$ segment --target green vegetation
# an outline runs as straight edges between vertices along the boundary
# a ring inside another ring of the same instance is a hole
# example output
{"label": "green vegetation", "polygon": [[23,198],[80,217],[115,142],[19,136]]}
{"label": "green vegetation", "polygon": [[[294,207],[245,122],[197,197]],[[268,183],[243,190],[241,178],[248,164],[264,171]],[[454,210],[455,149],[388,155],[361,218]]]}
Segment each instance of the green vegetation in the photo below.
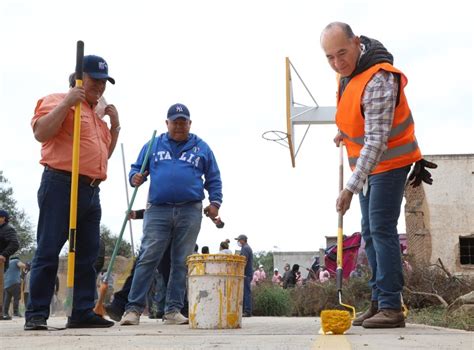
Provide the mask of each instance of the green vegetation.
{"label": "green vegetation", "polygon": [[[104,225],[101,225],[101,237],[104,241],[105,245],[105,257],[111,257],[117,240],[119,235],[113,235],[108,227]],[[132,249],[131,244],[127,242],[122,239],[119,246],[117,254],[118,255],[126,257],[132,257]]]}
{"label": "green vegetation", "polygon": [[34,248],[35,236],[33,228],[29,218],[23,209],[18,208],[17,202],[13,196],[14,191],[9,185],[8,179],[3,175],[3,171],[0,169],[0,208],[9,212],[10,218],[10,224],[16,231],[18,235],[20,243],[20,250],[14,255],[17,255],[25,261],[31,259],[34,252]]}
{"label": "green vegetation", "polygon": [[445,308],[438,306],[431,306],[421,309],[415,309],[409,310],[408,318],[407,322],[412,323],[424,324],[426,325],[443,327],[466,330],[469,331],[474,331],[474,319],[471,315],[467,314],[459,315],[454,316],[454,315],[448,313]]}
{"label": "green vegetation", "polygon": [[253,314],[259,316],[289,316],[291,311],[291,299],[289,291],[278,286],[274,286],[270,283],[263,283],[255,288],[252,294],[253,296],[253,307],[254,309]]}
{"label": "green vegetation", "polygon": [[254,252],[253,257],[253,268],[254,272],[259,266],[259,265],[263,265],[265,272],[270,275],[273,274],[274,265],[273,264],[273,252],[257,251],[259,252]]}
{"label": "green vegetation", "polygon": [[[460,277],[449,274],[440,261],[436,264],[429,265],[417,264],[412,264],[413,268],[411,272],[405,276],[406,287],[404,293],[404,300],[409,310],[407,322],[465,330],[474,332],[474,318],[467,312],[448,312],[447,305],[453,303],[457,298],[474,290],[474,279],[467,276]],[[340,308],[334,278],[325,283],[315,282],[309,282],[300,287],[285,290],[268,282],[255,287],[253,291],[254,314],[260,316],[318,316],[322,310]],[[362,312],[368,309],[371,292],[368,283],[370,275],[366,270],[362,277],[343,281],[343,302],[355,307],[357,312]]]}

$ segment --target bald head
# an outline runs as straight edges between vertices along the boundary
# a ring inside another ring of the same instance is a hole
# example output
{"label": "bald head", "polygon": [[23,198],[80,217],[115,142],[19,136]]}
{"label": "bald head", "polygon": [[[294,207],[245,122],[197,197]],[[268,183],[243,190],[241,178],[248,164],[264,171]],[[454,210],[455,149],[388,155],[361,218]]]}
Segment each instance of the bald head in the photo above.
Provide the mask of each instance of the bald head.
{"label": "bald head", "polygon": [[347,24],[343,22],[332,22],[327,25],[324,29],[321,34],[320,40],[322,40],[323,34],[327,31],[338,29],[342,31],[348,39],[354,38],[356,36],[353,32],[351,27]]}
{"label": "bald head", "polygon": [[321,46],[326,55],[328,62],[333,69],[343,77],[349,76],[355,69],[361,52],[360,45],[360,41],[358,37],[354,35],[353,31],[349,25],[341,22],[333,22],[328,24],[322,32],[320,38]]}

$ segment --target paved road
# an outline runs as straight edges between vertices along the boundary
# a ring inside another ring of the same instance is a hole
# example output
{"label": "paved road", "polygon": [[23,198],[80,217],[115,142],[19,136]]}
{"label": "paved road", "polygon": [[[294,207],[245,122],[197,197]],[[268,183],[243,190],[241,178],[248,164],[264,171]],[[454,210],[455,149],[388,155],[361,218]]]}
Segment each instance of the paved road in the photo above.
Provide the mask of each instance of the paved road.
{"label": "paved road", "polygon": [[[118,325],[104,330],[90,329],[26,332],[22,329],[24,320],[17,318],[11,321],[0,321],[0,349],[26,349],[30,350],[45,349],[102,349],[178,349],[182,350],[195,349],[246,349],[250,350],[265,349],[272,350],[295,349],[328,349],[345,350],[349,349],[378,350],[406,349],[414,350],[423,349],[474,350],[474,332],[467,332],[442,328],[409,324],[404,329],[368,330],[358,327],[352,327],[345,336],[319,335],[320,327],[319,318],[252,317],[244,320],[242,328],[233,330],[195,330],[185,326],[171,326],[143,317],[140,325],[124,327]],[[49,320],[48,324],[52,326],[63,327],[65,323],[65,317],[56,317]]]}

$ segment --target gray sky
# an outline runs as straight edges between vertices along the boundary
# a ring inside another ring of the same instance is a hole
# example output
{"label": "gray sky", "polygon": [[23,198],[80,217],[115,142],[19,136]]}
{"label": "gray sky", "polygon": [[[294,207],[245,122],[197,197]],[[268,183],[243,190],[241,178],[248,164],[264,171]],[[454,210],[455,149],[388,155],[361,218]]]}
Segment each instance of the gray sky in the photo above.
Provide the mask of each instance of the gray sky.
{"label": "gray sky", "polygon": [[[0,30],[2,34],[0,98],[2,108],[0,145],[2,150],[0,168],[11,182],[19,207],[25,209],[33,223],[37,222],[38,211],[36,197],[42,171],[39,164],[40,144],[33,138],[30,122],[37,100],[48,93],[67,91],[67,76],[74,70],[76,40],[85,41],[85,53],[103,56],[109,63],[109,71],[118,84],[108,86],[104,96],[118,108],[122,127],[118,147],[109,162],[108,180],[101,186],[103,221],[115,234],[120,231],[126,206],[120,142],[124,144],[128,166],[135,160],[141,147],[151,136],[153,129],[164,132],[166,111],[171,104],[181,102],[189,107],[193,121],[192,131],[207,141],[215,153],[221,170],[224,187],[224,201],[220,214],[227,225],[218,231],[208,219],[204,219],[198,245],[208,245],[214,253],[222,240],[246,233],[254,250],[317,250],[324,243],[324,236],[337,234],[337,214],[335,210],[338,182],[338,151],[332,142],[336,126],[312,126],[297,159],[297,168],[291,169],[288,150],[260,138],[264,130],[285,130],[285,57],[289,56],[320,105],[333,105],[335,101],[335,76],[327,63],[319,45],[319,34],[327,23],[337,20],[349,23],[357,35],[365,35],[382,41],[395,58],[395,65],[408,76],[407,96],[415,119],[417,138],[424,154],[473,153],[473,44],[472,11],[468,10],[468,1],[410,1],[386,2],[378,0],[352,1],[168,1],[81,1],[81,10],[66,1],[3,0],[0,5]],[[357,197],[345,218],[345,234],[360,230],[360,211]],[[139,190],[134,209],[144,208],[148,187]],[[141,222],[134,222],[135,245],[141,237]],[[404,220],[400,220],[399,231],[405,232]],[[128,228],[123,237],[129,240]]]}

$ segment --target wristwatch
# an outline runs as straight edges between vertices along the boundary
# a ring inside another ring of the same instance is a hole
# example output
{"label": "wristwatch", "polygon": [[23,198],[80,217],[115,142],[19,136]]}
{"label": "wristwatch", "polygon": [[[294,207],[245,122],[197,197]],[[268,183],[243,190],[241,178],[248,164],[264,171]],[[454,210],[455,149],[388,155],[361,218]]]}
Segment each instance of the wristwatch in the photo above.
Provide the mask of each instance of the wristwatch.
{"label": "wristwatch", "polygon": [[112,131],[114,131],[118,133],[119,131],[120,133],[121,127],[120,125],[119,125],[115,127],[110,129]]}

